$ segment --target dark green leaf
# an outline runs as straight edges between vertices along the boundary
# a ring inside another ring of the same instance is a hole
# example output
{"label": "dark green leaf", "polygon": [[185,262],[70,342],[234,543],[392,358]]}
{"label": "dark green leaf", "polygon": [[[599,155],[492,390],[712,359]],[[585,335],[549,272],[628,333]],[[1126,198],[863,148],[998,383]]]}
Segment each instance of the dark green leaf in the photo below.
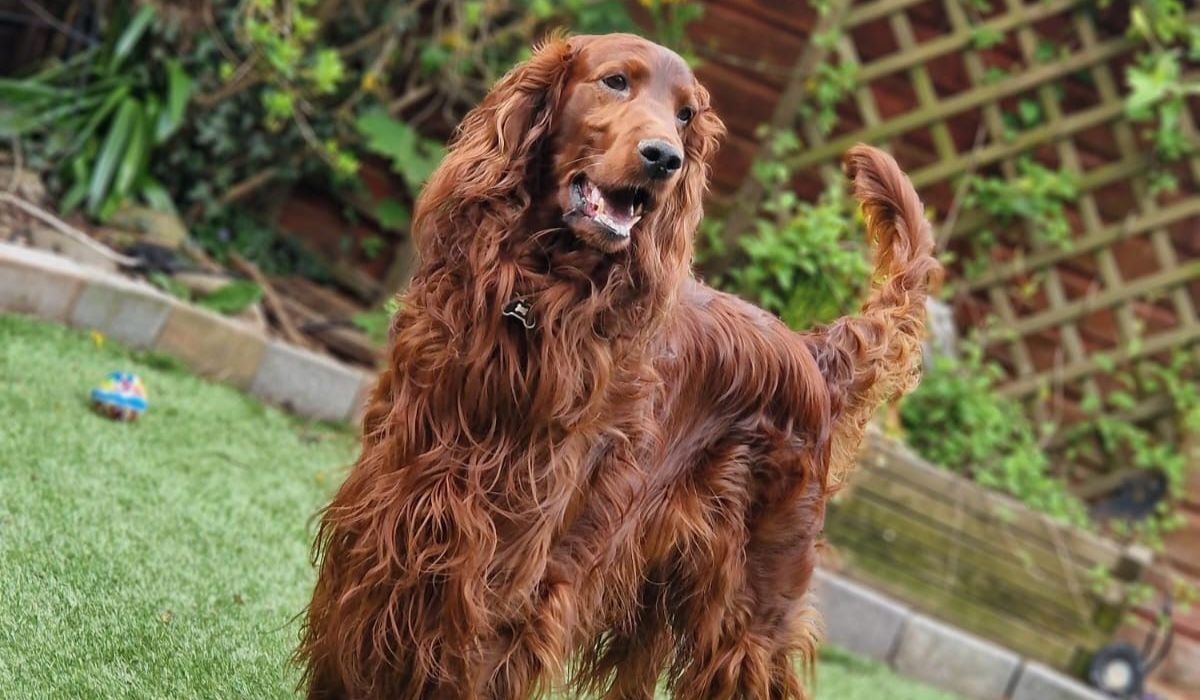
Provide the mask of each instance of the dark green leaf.
{"label": "dark green leaf", "polygon": [[113,186],[113,191],[117,197],[123,197],[129,193],[131,187],[144,170],[148,152],[148,122],[141,104],[131,99],[136,106],[132,113],[131,121],[127,143],[119,163]]}
{"label": "dark green leaf", "polygon": [[133,130],[134,120],[138,118],[141,110],[140,103],[134,98],[127,98],[121,105],[104,141],[92,171],[87,200],[89,212],[96,214],[107,197],[116,168],[123,156]]}
{"label": "dark green leaf", "polygon": [[250,281],[242,280],[237,280],[197,300],[200,305],[226,315],[231,315],[239,313],[260,300],[262,296],[262,289],[256,284]]}
{"label": "dark green leaf", "polygon": [[175,212],[175,206],[170,195],[162,184],[150,175],[144,173],[142,178],[137,188],[144,201],[151,207],[160,211]]}
{"label": "dark green leaf", "polygon": [[87,180],[84,178],[78,178],[71,187],[62,197],[59,202],[59,206],[60,212],[64,215],[69,215],[73,213],[83,201],[87,193]]}
{"label": "dark green leaf", "polygon": [[384,228],[392,230],[401,229],[409,224],[410,217],[410,213],[406,207],[400,202],[394,199],[388,199],[379,203],[375,210],[375,217],[380,225]]}
{"label": "dark green leaf", "polygon": [[167,61],[168,88],[166,100],[166,107],[159,116],[155,131],[155,143],[162,143],[174,133],[182,123],[188,101],[191,95],[193,84],[192,78],[186,73],[178,60],[172,59]]}
{"label": "dark green leaf", "polygon": [[122,86],[109,95],[79,132],[72,144],[67,150],[68,153],[73,153],[83,148],[87,141],[112,111],[118,107],[129,94],[129,86]]}
{"label": "dark green leaf", "polygon": [[133,50],[155,17],[155,11],[153,5],[147,4],[142,6],[138,12],[133,18],[115,43],[110,68],[115,70],[121,63]]}

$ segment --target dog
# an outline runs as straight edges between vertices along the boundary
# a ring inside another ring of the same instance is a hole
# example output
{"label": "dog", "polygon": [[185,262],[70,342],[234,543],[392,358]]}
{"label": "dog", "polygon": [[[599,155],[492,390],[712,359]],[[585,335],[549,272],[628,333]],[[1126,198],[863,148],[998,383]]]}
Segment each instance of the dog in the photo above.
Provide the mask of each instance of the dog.
{"label": "dog", "polygon": [[892,157],[865,145],[849,150],[845,164],[875,243],[877,280],[860,314],[801,334],[749,303],[706,286],[691,274],[692,240],[701,218],[711,159],[725,130],[704,89],[678,54],[634,35],[552,37],[502,79],[462,123],[445,158],[418,198],[412,230],[419,263],[390,328],[388,357],[364,410],[361,455],[321,517],[314,552],[318,575],[296,656],[309,699],[518,699],[549,691],[649,700],[660,682],[677,698],[804,698],[804,667],[812,663],[818,626],[806,596],[820,540],[826,501],[844,479],[871,415],[884,400],[912,388],[918,375],[926,296],[941,274],[920,200]]}

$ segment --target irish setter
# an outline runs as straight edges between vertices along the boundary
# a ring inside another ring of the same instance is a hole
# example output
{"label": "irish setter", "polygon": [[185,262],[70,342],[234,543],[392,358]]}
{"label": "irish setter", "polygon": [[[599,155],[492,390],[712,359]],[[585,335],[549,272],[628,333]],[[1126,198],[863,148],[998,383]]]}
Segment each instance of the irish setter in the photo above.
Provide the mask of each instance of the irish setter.
{"label": "irish setter", "polygon": [[633,35],[553,37],[511,71],[464,120],[445,160],[423,189],[412,226],[420,263],[392,324],[389,357],[364,413],[361,457],[322,515],[315,551],[320,570],[297,654],[309,699],[519,699],[554,690],[624,699],[651,699],[661,678],[677,698],[803,698],[799,661],[811,663],[817,627],[806,597],[828,498],[850,465],[866,424],[881,400],[912,387],[918,371],[927,290],[940,275],[922,205],[892,158],[866,145],[851,149],[845,162],[877,247],[878,280],[861,314],[806,333],[795,333],[766,312],[696,281],[689,266],[711,157],[724,130],[703,88],[677,54]]}

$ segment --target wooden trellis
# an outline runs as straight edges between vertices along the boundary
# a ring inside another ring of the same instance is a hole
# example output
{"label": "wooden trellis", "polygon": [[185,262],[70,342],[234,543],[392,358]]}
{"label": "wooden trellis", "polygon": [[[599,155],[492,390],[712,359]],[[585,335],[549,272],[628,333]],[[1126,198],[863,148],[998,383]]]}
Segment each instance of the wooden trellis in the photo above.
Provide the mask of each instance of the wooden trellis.
{"label": "wooden trellis", "polygon": [[[1148,172],[1161,164],[1124,111],[1124,69],[1141,44],[1126,32],[1127,7],[1118,3],[1104,10],[1088,0],[995,0],[989,10],[956,0],[843,0],[828,14],[841,28],[841,37],[829,58],[857,66],[858,86],[839,107],[839,122],[832,134],[823,137],[811,122],[799,118],[784,89],[774,116],[776,125],[796,124],[807,146],[793,161],[801,172],[800,191],[812,195],[837,171],[836,162],[847,148],[860,140],[888,147],[897,156],[944,228],[939,234],[953,251],[969,256],[966,240],[982,228],[995,225],[983,212],[961,209],[962,181],[970,175],[1017,178],[1016,158],[1031,156],[1050,169],[1072,174],[1080,197],[1065,205],[1073,236],[1068,246],[1037,245],[1029,230],[1011,226],[1003,232],[984,273],[968,278],[954,274],[956,311],[962,326],[978,326],[990,318],[1001,331],[987,335],[988,353],[1009,371],[1002,392],[1025,399],[1052,391],[1062,400],[1052,408],[1058,418],[1072,419],[1075,401],[1088,389],[1104,390],[1112,361],[1162,357],[1166,351],[1192,346],[1200,335],[1196,307],[1200,294],[1200,156],[1176,165],[1180,193],[1165,198],[1151,195]],[[1042,122],[1012,133],[1004,118],[1021,101],[1036,103]],[[1163,396],[1154,396],[1128,414],[1132,419],[1150,419],[1168,407]],[[1195,123],[1200,107],[1195,100],[1181,122],[1187,138],[1200,143]],[[744,184],[735,199],[743,205],[758,193]],[[1041,55],[1047,42],[1055,48],[1051,61]],[[812,65],[812,56],[801,56],[796,69]]]}
{"label": "wooden trellis", "polygon": [[[932,214],[940,241],[958,257],[949,277],[957,320],[961,329],[989,326],[986,351],[1007,370],[1001,391],[1064,423],[1079,417],[1081,397],[1114,389],[1113,365],[1125,360],[1161,361],[1173,351],[1197,352],[1200,331],[1200,156],[1163,166],[1148,140],[1125,115],[1126,69],[1144,45],[1128,32],[1129,2],[1101,5],[1091,0],[833,0],[822,18],[805,3],[773,3],[762,0],[708,0],[705,17],[691,33],[705,62],[699,69],[732,133],[714,168],[715,210],[728,209],[728,232],[746,231],[749,213],[765,193],[748,175],[750,163],[765,154],[756,126],[797,130],[805,144],[795,159],[797,192],[811,200],[840,175],[839,158],[853,143],[868,142],[888,148],[910,174]],[[1089,626],[1095,598],[1060,592],[1070,579],[1048,570],[1038,575],[1046,592],[1086,607],[1054,613],[1077,626],[1068,633],[1041,630],[1041,618],[1003,613],[1005,588],[936,559],[954,560],[973,540],[955,533],[961,517],[938,516],[933,506],[886,503],[870,483],[830,512],[830,538],[843,549],[848,570],[918,607],[1060,667],[1074,667],[1112,628]],[[965,185],[977,176],[1015,182],[1022,157],[1073,177],[1079,197],[1063,204],[1071,235],[1067,245],[1040,244],[1028,225],[1000,223],[964,204]],[[858,83],[839,105],[833,133],[822,135],[800,110],[822,61],[856,65]],[[1200,479],[1192,479],[1183,508],[1191,532],[1164,557],[1184,572],[1199,573],[1188,543],[1200,532]],[[1126,465],[1054,459],[1083,491],[1115,482],[1105,473]],[[1121,418],[1173,428],[1167,396],[1145,396]],[[999,234],[980,272],[965,273],[975,234],[986,228]],[[1002,516],[981,523],[980,551],[988,551],[989,536],[1022,538]],[[1152,193],[1152,174],[1166,166],[1179,181],[1178,193],[1162,197]],[[1193,98],[1182,121],[1183,136],[1199,145],[1200,100]],[[1175,616],[1181,637],[1200,641],[1200,620]],[[1010,130],[1011,116],[1032,103],[1041,119]],[[910,475],[895,473],[887,489],[915,487]],[[901,548],[897,523],[913,521],[913,537]],[[1015,586],[1030,574],[1019,561],[1011,566]],[[905,556],[927,557],[919,571],[906,569]],[[813,41],[833,28],[841,28],[836,43]],[[1063,567],[1080,565],[1077,554],[1060,552]],[[879,480],[865,464],[860,481]],[[1192,4],[1192,22],[1200,22],[1200,10]],[[871,509],[892,508],[879,518]]]}

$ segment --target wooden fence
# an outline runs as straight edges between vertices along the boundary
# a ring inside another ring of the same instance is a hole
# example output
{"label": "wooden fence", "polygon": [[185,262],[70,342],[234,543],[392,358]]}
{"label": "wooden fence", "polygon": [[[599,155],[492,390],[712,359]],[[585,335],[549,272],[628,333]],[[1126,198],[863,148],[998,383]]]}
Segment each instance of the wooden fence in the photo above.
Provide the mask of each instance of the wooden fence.
{"label": "wooden fence", "polygon": [[850,489],[831,502],[826,530],[834,549],[833,558],[845,573],[916,608],[1059,669],[1077,674],[1093,652],[1108,641],[1119,624],[1127,601],[1127,584],[1141,579],[1150,554],[1139,548],[1123,549],[1106,540],[1058,524],[1012,500],[989,491],[968,480],[924,462],[899,444],[870,432]]}
{"label": "wooden fence", "polygon": [[[700,69],[733,133],[715,169],[716,203],[751,207],[762,194],[746,173],[760,151],[755,133],[761,124],[798,129],[806,145],[795,159],[800,194],[814,197],[837,172],[836,162],[849,146],[862,140],[889,148],[908,171],[934,215],[944,242],[962,259],[971,257],[966,241],[980,229],[996,224],[980,211],[962,211],[963,178],[973,175],[1018,179],[1017,158],[1024,156],[1073,176],[1079,199],[1064,204],[1072,236],[1066,245],[1035,244],[1029,230],[1016,225],[1002,231],[983,275],[955,277],[955,306],[960,326],[976,326],[992,318],[1005,330],[988,337],[989,353],[1008,370],[1004,394],[1031,399],[1053,387],[1063,401],[1051,408],[1068,419],[1079,415],[1075,403],[1087,388],[1106,388],[1109,360],[1161,357],[1165,351],[1191,346],[1200,336],[1200,155],[1194,154],[1172,169],[1181,186],[1175,196],[1153,196],[1149,174],[1163,165],[1124,113],[1125,69],[1141,42],[1127,34],[1128,3],[1115,2],[1103,9],[1089,0],[996,0],[989,9],[959,0],[834,0],[826,27],[840,28],[840,39],[826,51],[809,40],[823,28],[807,3],[772,3],[749,0],[709,0],[704,18],[691,29],[704,63]],[[831,134],[823,135],[798,111],[821,60],[854,64],[857,85],[838,106],[839,121]],[[1011,134],[1007,117],[1026,104],[1035,105],[1040,123]],[[1200,100],[1193,100],[1181,120],[1185,138],[1199,144]],[[1145,420],[1165,409],[1164,396],[1148,397],[1128,415]]]}
{"label": "wooden fence", "polygon": [[[706,0],[704,17],[688,32],[703,63],[698,71],[731,131],[715,165],[711,211],[727,213],[729,239],[748,230],[746,214],[765,194],[749,173],[752,161],[765,155],[758,128],[796,130],[806,144],[792,162],[799,170],[794,184],[800,196],[815,198],[838,173],[837,160],[848,146],[861,140],[888,148],[911,175],[931,213],[941,242],[960,262],[972,258],[971,240],[984,227],[1001,230],[975,275],[956,263],[950,275],[956,321],[965,330],[993,321],[1000,330],[986,338],[988,356],[1004,367],[1003,393],[1024,400],[1042,416],[1069,422],[1081,416],[1081,397],[1114,389],[1113,365],[1122,360],[1164,360],[1172,352],[1196,353],[1200,323],[1200,158],[1195,154],[1167,167],[1125,112],[1126,69],[1144,45],[1128,32],[1129,1],[1049,0],[832,0],[823,20],[806,2]],[[1066,668],[1110,629],[1086,622],[1103,605],[1062,587],[1079,578],[1080,566],[1101,562],[1069,547],[1066,559],[1057,560],[1044,539],[970,504],[993,500],[953,485],[953,498],[930,488],[930,479],[954,479],[928,470],[873,465],[868,453],[859,490],[830,512],[830,537],[846,556],[849,572],[926,610],[1035,655],[1044,647],[1051,663]],[[1071,232],[1065,245],[1040,244],[1026,225],[999,226],[982,212],[963,205],[965,185],[973,176],[1017,183],[1022,157],[1072,177],[1079,195],[1061,205]],[[822,135],[802,111],[821,65],[853,65],[854,87],[836,107],[839,118],[831,133]],[[1200,475],[1195,475],[1180,505],[1187,525],[1168,539],[1164,561],[1200,582],[1195,554],[1200,538]],[[1177,641],[1165,674],[1200,689],[1200,611],[1176,611]],[[1137,395],[1137,403],[1117,417],[1179,437],[1169,399],[1161,394]],[[1057,468],[1084,490],[1108,480],[1119,463],[1054,459]],[[1192,97],[1179,125],[1186,142],[1199,144],[1200,98]],[[1179,180],[1176,194],[1156,197],[1153,173],[1167,170]],[[1022,108],[1038,114],[1036,122],[1009,129]],[[1030,553],[1007,558],[999,550],[1018,540]],[[1190,3],[1191,22],[1200,22],[1200,9]],[[821,35],[839,37],[832,43],[814,41]],[[1200,68],[1192,62],[1184,71],[1193,77]]]}

